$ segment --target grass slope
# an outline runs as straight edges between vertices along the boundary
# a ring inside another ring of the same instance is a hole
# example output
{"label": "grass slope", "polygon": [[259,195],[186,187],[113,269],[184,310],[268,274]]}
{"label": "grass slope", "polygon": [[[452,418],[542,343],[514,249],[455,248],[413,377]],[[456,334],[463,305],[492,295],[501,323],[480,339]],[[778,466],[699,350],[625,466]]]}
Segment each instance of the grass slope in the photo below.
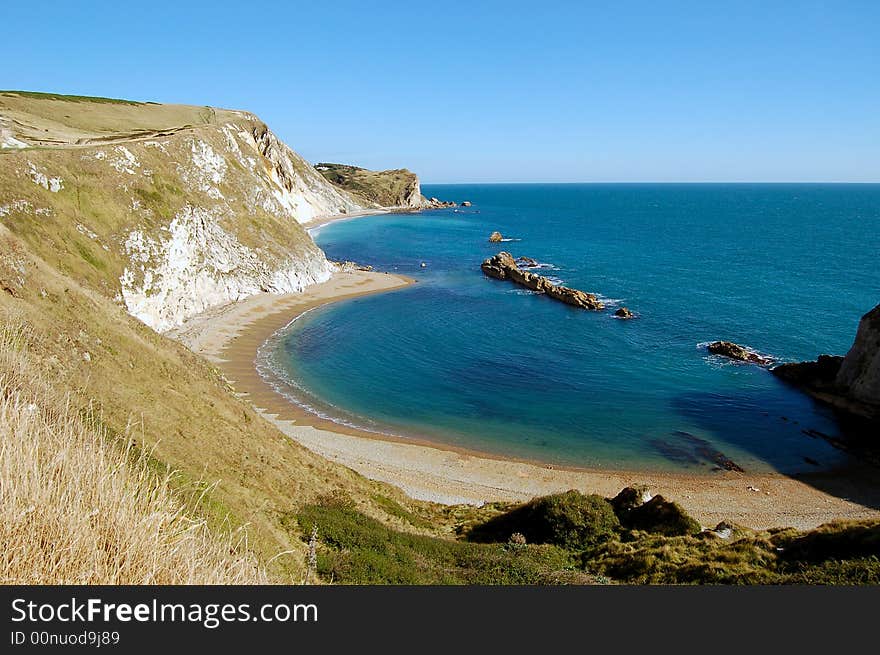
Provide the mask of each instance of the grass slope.
{"label": "grass slope", "polygon": [[30,358],[29,331],[7,320],[0,332],[0,541],[0,584],[265,584],[268,578],[239,535],[210,531],[204,520],[194,518],[186,509],[187,498],[170,490],[169,478],[157,476],[144,452],[109,438],[92,417],[78,411],[45,380]]}

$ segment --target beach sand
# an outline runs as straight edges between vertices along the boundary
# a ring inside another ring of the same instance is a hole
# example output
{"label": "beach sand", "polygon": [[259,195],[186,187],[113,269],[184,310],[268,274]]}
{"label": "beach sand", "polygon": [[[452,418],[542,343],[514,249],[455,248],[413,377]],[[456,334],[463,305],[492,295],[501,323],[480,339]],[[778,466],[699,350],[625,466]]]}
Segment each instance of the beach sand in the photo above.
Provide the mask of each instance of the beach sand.
{"label": "beach sand", "polygon": [[263,294],[205,312],[169,334],[217,365],[239,393],[245,396],[259,412],[285,433],[318,454],[353,469],[367,477],[393,484],[414,498],[448,504],[524,500],[535,496],[570,489],[612,496],[629,484],[646,484],[653,493],[677,501],[706,527],[725,520],[754,528],[788,526],[806,529],[837,519],[880,518],[880,478],[876,469],[867,465],[837,471],[791,477],[778,474],[748,474],[729,471],[698,475],[677,473],[568,469],[462,451],[441,445],[390,438],[348,428],[313,415],[281,396],[255,371],[256,351],[273,333],[304,312],[324,304],[358,296],[401,289],[414,282],[407,278],[385,273],[356,271],[336,273],[328,282],[312,286],[301,294],[279,295]]}

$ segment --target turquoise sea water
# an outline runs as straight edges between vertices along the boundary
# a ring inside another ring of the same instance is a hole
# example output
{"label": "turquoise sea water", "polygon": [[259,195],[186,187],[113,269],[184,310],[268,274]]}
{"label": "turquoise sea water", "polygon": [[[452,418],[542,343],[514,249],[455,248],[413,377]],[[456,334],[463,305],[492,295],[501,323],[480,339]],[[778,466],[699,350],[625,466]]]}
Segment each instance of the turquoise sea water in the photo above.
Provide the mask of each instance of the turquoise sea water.
{"label": "turquoise sea water", "polygon": [[[266,363],[287,380],[286,392],[319,413],[372,430],[426,439],[479,451],[567,465],[633,469],[713,470],[719,451],[748,471],[803,471],[845,464],[848,456],[804,430],[839,436],[842,429],[832,413],[756,366],[736,364],[708,355],[701,343],[729,339],[786,361],[812,359],[822,352],[846,353],[861,315],[880,302],[880,185],[531,185],[425,186],[424,193],[447,199],[473,201],[473,208],[364,218],[334,223],[318,230],[314,238],[332,260],[353,260],[415,277],[419,283],[402,291],[357,299],[315,310],[289,326],[265,351]],[[502,248],[544,262],[542,274],[609,299],[610,311],[599,313],[578,310],[481,274],[479,263]],[[639,316],[624,322],[611,317],[615,304],[625,304]],[[513,239],[500,245],[486,241],[494,229]]]}

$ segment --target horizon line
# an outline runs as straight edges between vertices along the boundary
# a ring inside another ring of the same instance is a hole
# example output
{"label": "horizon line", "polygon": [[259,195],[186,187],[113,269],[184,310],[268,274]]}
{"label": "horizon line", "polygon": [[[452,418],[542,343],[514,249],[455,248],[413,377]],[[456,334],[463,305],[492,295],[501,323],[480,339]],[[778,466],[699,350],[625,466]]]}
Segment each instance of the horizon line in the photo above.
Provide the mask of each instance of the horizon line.
{"label": "horizon line", "polygon": [[733,185],[737,184],[748,185],[781,185],[785,184],[798,185],[880,185],[880,180],[874,181],[852,181],[842,180],[820,181],[785,180],[781,181],[729,181],[723,180],[677,181],[621,181],[617,180],[601,181],[494,181],[490,182],[482,181],[467,181],[447,182],[421,181],[421,185],[445,185],[449,186],[462,185],[507,185],[528,184],[565,185],[604,184],[634,185],[639,184],[688,184],[701,185],[718,184]]}

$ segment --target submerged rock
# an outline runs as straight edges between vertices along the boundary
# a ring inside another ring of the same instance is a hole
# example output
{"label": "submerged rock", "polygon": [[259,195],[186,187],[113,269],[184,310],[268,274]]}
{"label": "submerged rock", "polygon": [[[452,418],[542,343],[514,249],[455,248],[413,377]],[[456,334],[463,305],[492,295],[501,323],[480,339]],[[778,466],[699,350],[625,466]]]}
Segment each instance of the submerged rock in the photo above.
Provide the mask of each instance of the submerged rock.
{"label": "submerged rock", "polygon": [[634,318],[634,313],[626,307],[620,307],[614,312],[614,316],[618,318],[625,319],[630,319]]}
{"label": "submerged rock", "polygon": [[489,242],[500,242],[503,240],[503,236],[500,232],[496,231],[492,232],[492,233],[489,238]]}
{"label": "submerged rock", "polygon": [[567,287],[555,285],[546,278],[528,271],[521,270],[510,253],[503,251],[481,263],[482,271],[488,276],[503,280],[508,279],[531,290],[548,295],[550,297],[570,305],[591,310],[599,310],[604,309],[604,305],[598,299],[596,295]]}
{"label": "submerged rock", "polygon": [[772,358],[760,354],[754,351],[735,343],[727,341],[716,341],[709,344],[707,348],[710,353],[726,357],[733,360],[757,364],[766,366],[773,363]]}

